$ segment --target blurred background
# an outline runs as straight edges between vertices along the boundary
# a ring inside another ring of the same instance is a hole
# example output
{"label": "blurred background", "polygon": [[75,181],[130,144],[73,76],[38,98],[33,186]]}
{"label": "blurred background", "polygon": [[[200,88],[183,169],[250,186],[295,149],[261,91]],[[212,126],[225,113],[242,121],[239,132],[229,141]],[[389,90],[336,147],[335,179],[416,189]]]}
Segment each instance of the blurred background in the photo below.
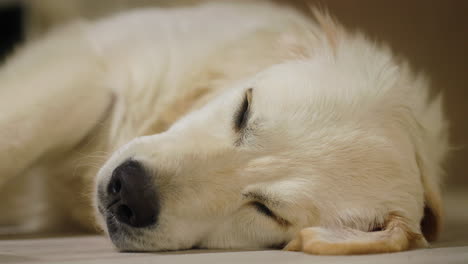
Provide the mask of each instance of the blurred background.
{"label": "blurred background", "polygon": [[[434,92],[443,91],[445,98],[445,109],[451,125],[451,140],[454,150],[450,159],[447,163],[448,185],[455,187],[468,187],[468,178],[466,166],[468,167],[468,100],[468,1],[462,0],[394,0],[390,1],[376,0],[343,1],[337,0],[315,1],[311,0],[272,0],[286,6],[292,6],[306,13],[310,4],[328,8],[331,13],[348,28],[361,30],[374,39],[389,44],[396,54],[406,57],[416,70],[424,71],[431,78]],[[0,0],[0,62],[15,48],[23,42],[39,37],[53,27],[81,17],[93,19],[126,9],[145,6],[163,6],[168,7],[195,4],[204,0],[45,0]]]}

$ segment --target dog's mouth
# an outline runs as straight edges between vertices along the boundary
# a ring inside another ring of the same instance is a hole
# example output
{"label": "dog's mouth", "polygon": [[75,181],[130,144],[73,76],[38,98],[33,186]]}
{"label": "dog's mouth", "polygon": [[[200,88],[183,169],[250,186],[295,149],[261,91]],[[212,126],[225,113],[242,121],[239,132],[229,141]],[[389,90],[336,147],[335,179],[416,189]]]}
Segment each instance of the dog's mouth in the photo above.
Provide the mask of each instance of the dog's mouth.
{"label": "dog's mouth", "polygon": [[[112,216],[106,216],[106,224],[108,233],[111,238],[119,234],[121,232],[119,232],[121,228],[119,228],[118,223]],[[126,229],[121,229],[124,230]]]}
{"label": "dog's mouth", "polygon": [[138,238],[143,236],[143,230],[134,229],[127,226],[121,223],[111,215],[107,215],[109,216],[105,216],[105,222],[107,227],[107,231],[110,239],[116,248],[120,251],[149,251],[147,250],[142,250],[139,245]]}
{"label": "dog's mouth", "polygon": [[113,206],[118,203],[118,200],[114,200],[106,206],[102,206],[102,202],[99,202],[97,208],[99,212],[100,216],[104,221],[105,227],[102,227],[106,230],[109,237],[115,246],[120,250],[127,250],[129,246],[129,241],[136,236],[137,236],[138,230],[131,227],[122,223],[108,210]]}

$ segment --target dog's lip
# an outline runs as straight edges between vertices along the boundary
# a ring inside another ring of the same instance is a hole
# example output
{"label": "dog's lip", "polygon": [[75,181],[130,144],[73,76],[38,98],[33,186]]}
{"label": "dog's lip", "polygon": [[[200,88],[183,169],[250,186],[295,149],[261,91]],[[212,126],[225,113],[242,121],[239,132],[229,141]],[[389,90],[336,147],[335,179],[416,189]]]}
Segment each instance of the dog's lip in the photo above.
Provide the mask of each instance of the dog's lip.
{"label": "dog's lip", "polygon": [[119,229],[118,225],[115,221],[111,216],[106,216],[105,219],[108,232],[109,235],[112,241],[114,241],[115,237],[116,236],[117,236]]}
{"label": "dog's lip", "polygon": [[104,215],[104,211],[103,207],[99,204],[97,207],[98,210],[101,215]]}

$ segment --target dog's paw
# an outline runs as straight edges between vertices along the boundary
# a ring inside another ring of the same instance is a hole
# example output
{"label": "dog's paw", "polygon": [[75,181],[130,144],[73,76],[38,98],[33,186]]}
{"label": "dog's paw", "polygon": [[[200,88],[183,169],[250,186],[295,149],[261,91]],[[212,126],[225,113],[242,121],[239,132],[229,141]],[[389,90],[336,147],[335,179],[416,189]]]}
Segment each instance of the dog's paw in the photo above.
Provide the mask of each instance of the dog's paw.
{"label": "dog's paw", "polygon": [[363,254],[395,252],[407,250],[414,247],[426,247],[427,243],[424,238],[420,235],[410,232],[404,228],[396,225],[392,225],[381,231],[368,232],[347,228],[339,228],[335,229],[318,227],[311,227],[303,229],[299,233],[291,242],[287,244],[284,250],[291,251],[300,251],[311,254],[322,255],[340,255]]}
{"label": "dog's paw", "polygon": [[284,250],[291,251],[300,251],[311,254],[320,255],[339,255],[356,254],[355,250],[353,250],[353,246],[360,241],[348,241],[349,239],[343,238],[344,232],[340,233],[336,230],[329,229],[318,227],[310,227],[302,230],[299,233],[291,242],[287,244]]}

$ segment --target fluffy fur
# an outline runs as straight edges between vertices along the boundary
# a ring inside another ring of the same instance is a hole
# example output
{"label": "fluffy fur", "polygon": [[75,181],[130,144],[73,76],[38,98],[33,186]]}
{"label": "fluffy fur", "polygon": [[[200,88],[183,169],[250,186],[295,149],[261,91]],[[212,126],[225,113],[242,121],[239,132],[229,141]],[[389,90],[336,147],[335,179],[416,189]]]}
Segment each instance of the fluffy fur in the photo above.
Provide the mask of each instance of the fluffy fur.
{"label": "fluffy fur", "polygon": [[[286,249],[318,254],[355,254],[399,251],[428,245],[426,239],[434,239],[440,228],[441,210],[439,183],[442,173],[441,164],[447,152],[447,132],[439,97],[429,98],[427,81],[396,59],[388,49],[377,46],[359,34],[347,32],[326,14],[315,12],[313,20],[294,11],[265,3],[213,3],[191,8],[137,10],[94,22],[77,22],[21,47],[0,70],[0,204],[1,233],[24,233],[66,230],[73,227],[95,231],[96,220],[106,230],[101,213],[94,213],[102,204],[95,192],[106,187],[113,170],[128,158],[140,161],[149,171],[161,197],[161,210],[157,226],[138,230],[122,226],[128,232],[112,237],[113,243],[122,250],[175,250],[195,247],[216,248],[278,247],[289,243]],[[249,119],[241,130],[235,128],[235,115],[247,95],[249,99]],[[261,202],[273,212],[274,217],[259,213],[251,202]]]}

